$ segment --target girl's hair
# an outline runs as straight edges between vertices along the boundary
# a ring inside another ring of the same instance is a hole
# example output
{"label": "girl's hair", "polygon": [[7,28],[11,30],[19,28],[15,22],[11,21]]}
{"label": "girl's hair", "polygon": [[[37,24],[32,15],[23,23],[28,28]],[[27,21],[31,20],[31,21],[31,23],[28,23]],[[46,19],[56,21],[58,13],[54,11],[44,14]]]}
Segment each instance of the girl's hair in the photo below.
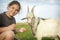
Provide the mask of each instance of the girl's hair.
{"label": "girl's hair", "polygon": [[21,4],[17,1],[14,1],[10,2],[8,6],[12,6],[12,5],[16,4],[20,7],[19,8],[18,12],[21,8]]}

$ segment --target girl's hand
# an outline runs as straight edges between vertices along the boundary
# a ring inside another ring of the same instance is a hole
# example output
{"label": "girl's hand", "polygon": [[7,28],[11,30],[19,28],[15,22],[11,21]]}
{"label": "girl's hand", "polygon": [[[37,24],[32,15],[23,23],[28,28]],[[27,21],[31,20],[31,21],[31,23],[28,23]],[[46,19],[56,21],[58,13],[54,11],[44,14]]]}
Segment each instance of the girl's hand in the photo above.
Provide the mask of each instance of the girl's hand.
{"label": "girl's hand", "polygon": [[26,30],[26,28],[21,28],[20,27],[19,32],[25,32]]}

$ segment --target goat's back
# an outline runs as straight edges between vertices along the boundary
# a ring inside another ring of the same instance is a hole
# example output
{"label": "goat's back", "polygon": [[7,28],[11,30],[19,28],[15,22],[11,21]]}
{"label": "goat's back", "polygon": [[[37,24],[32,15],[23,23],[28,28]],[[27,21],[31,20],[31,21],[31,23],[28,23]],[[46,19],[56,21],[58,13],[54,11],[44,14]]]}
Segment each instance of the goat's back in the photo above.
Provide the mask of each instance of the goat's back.
{"label": "goat's back", "polygon": [[41,36],[45,37],[44,36],[50,37],[48,36],[54,36],[58,35],[60,31],[59,32],[60,28],[60,21],[58,20],[52,19],[49,19],[45,20],[40,20],[40,24],[38,26],[36,34],[37,37],[43,37]]}

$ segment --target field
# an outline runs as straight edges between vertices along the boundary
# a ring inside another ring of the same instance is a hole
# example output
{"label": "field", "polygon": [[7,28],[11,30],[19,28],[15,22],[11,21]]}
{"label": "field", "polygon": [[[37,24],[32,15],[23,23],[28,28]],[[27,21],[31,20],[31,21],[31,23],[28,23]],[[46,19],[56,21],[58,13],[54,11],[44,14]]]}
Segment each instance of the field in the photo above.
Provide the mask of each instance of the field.
{"label": "field", "polygon": [[[33,37],[32,32],[30,26],[26,23],[17,23],[16,26],[17,24],[16,28],[18,29],[23,27],[26,28],[27,31],[22,33],[17,33],[16,36],[18,38],[21,40],[37,40],[37,39]],[[52,40],[52,39],[44,37],[42,40]]]}
{"label": "field", "polygon": [[22,40],[35,40],[37,39],[33,37],[32,32],[30,28],[31,27],[26,24],[28,23],[17,23],[16,25],[18,26],[16,28],[18,29],[23,27],[26,28],[27,31],[22,33],[17,33],[16,36],[17,37],[21,39]]}

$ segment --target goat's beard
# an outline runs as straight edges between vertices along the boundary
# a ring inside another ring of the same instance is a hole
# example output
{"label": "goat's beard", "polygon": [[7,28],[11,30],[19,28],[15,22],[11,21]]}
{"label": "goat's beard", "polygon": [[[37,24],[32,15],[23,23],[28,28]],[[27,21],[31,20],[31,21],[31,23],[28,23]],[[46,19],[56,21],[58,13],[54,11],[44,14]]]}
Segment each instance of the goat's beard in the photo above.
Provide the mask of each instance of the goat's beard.
{"label": "goat's beard", "polygon": [[33,25],[31,23],[27,23],[30,25],[32,32],[33,36],[35,36],[35,33],[33,29]]}
{"label": "goat's beard", "polygon": [[31,27],[32,29],[33,25],[30,23],[28,23]]}

